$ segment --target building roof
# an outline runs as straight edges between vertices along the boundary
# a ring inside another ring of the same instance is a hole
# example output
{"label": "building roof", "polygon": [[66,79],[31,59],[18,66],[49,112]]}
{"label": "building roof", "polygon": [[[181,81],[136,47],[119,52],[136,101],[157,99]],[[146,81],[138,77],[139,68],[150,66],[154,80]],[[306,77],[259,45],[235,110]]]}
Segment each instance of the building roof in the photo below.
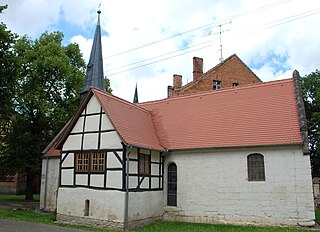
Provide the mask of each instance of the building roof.
{"label": "building roof", "polygon": [[[169,150],[214,148],[258,146],[302,144],[303,141],[300,130],[294,83],[294,78],[271,82],[254,84],[249,86],[234,88],[180,97],[175,97],[157,101],[135,104],[93,88],[90,93],[98,98],[104,110],[125,144],[145,148],[163,151]],[[78,112],[79,113],[91,96],[87,96]],[[58,144],[62,145],[68,134],[67,132]],[[76,120],[76,116],[69,126],[69,133]]]}
{"label": "building roof", "polygon": [[142,104],[140,106],[152,113],[153,118],[159,139],[167,150],[202,148],[212,148],[233,147],[256,146],[298,144],[302,143],[300,132],[293,79],[256,84],[244,87],[228,89],[181,97],[171,98],[160,101],[151,102]]}
{"label": "building roof", "polygon": [[116,130],[119,134],[123,141],[127,144],[139,147],[158,150],[166,150],[161,146],[156,133],[152,116],[152,113],[137,105],[124,100],[107,93],[102,92],[96,89],[92,89],[93,92],[98,99],[102,106],[106,114],[109,118]]}

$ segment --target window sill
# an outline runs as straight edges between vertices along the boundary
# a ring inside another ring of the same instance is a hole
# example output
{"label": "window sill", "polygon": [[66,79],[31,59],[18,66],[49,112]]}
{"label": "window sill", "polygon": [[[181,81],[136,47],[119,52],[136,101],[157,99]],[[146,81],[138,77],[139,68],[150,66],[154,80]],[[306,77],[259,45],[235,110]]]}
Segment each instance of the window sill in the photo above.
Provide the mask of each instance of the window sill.
{"label": "window sill", "polygon": [[164,206],[164,211],[167,212],[171,212],[180,211],[181,209],[179,207],[175,206],[166,206],[168,205]]}

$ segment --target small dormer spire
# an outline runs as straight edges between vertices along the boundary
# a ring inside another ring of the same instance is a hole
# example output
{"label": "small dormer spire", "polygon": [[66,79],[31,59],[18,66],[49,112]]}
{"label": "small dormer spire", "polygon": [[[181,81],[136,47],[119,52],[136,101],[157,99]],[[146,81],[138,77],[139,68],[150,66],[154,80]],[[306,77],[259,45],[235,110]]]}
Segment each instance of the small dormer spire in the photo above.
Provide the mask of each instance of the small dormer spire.
{"label": "small dormer spire", "polygon": [[98,19],[94,37],[89,61],[87,66],[85,83],[82,92],[80,93],[81,101],[92,86],[99,89],[103,91],[105,91],[104,84],[104,76],[103,67],[102,50],[101,39],[100,18],[101,11],[100,10],[100,5],[99,8],[97,12],[98,14]]}
{"label": "small dormer spire", "polygon": [[134,96],[133,103],[139,103],[138,98],[138,93],[137,86],[137,82],[136,84]]}

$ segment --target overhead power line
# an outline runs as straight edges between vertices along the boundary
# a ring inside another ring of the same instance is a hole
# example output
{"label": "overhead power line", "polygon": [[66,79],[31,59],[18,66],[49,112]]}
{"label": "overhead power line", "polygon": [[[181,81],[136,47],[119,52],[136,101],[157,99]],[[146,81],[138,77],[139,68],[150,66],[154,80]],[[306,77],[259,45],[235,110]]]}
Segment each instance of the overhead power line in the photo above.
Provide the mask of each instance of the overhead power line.
{"label": "overhead power line", "polygon": [[212,46],[211,44],[200,48],[188,51],[184,53],[179,54],[166,58],[161,59],[153,62],[148,63],[138,66],[124,70],[121,71],[108,74],[106,75],[109,76],[110,76],[125,72],[139,68],[150,65],[156,63],[176,57],[199,50],[205,49],[206,48]]}
{"label": "overhead power line", "polygon": [[[239,32],[232,38],[236,38],[244,36],[255,32],[258,31],[267,29],[282,25],[294,21],[310,16],[320,13],[320,8],[315,9],[295,15],[287,17],[256,27],[250,29],[243,32]],[[121,73],[129,71],[149,65],[164,61],[170,59],[187,54],[191,52],[203,49],[212,46],[211,44],[210,45],[204,46],[200,48],[191,50],[187,52],[182,53],[172,56],[164,58],[151,62],[141,65],[130,68],[121,71],[108,73],[107,76],[115,75]],[[132,66],[133,65],[151,60],[179,52],[190,49],[190,48],[195,47],[213,42],[218,40],[218,38],[214,38],[216,39],[211,40],[195,45],[175,51],[174,51],[164,54],[147,59],[146,59],[122,66],[106,71],[106,72],[115,70]],[[214,33],[217,34],[219,33]]]}
{"label": "overhead power line", "polygon": [[273,3],[260,7],[232,16],[226,19],[220,20],[217,22],[208,24],[191,29],[186,31],[169,36],[149,43],[126,50],[106,57],[106,59],[110,58],[124,54],[143,48],[149,46],[162,42],[166,40],[181,36],[185,34],[193,32],[201,29],[203,30],[207,30],[215,27],[219,27],[220,24],[221,26],[221,22],[229,21],[233,19],[241,17],[248,14],[254,13],[273,7],[292,1],[293,0],[283,0]]}

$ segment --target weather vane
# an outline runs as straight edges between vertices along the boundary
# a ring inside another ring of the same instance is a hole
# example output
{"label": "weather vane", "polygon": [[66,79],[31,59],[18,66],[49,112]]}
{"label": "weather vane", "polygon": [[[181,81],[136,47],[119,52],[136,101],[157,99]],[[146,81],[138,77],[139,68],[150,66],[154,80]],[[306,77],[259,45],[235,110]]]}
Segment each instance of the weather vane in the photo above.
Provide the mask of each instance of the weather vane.
{"label": "weather vane", "polygon": [[101,6],[101,1],[99,4],[97,13],[100,14],[101,12],[100,8]]}

